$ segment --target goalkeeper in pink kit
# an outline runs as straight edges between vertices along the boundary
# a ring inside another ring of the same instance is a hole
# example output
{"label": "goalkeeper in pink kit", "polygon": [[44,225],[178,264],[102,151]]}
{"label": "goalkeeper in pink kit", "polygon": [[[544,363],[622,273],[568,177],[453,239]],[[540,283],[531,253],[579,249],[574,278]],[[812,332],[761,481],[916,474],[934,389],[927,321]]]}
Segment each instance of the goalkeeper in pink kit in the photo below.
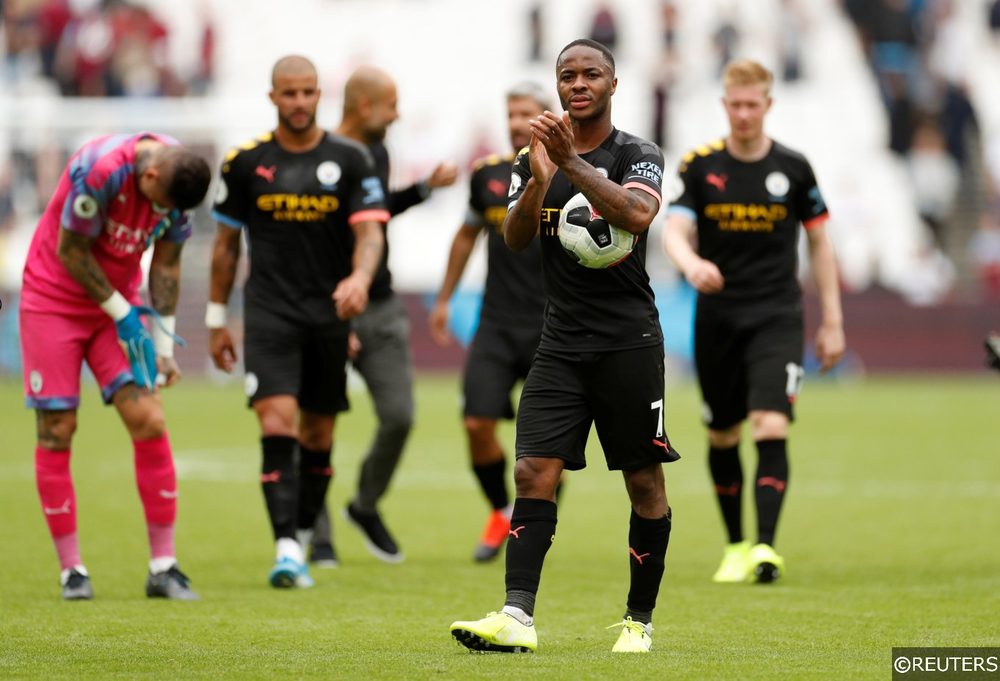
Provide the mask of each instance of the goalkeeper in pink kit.
{"label": "goalkeeper in pink kit", "polygon": [[[81,560],[77,534],[75,495],[70,470],[71,440],[76,429],[82,364],[85,360],[97,380],[104,402],[115,406],[133,442],[137,485],[146,520],[151,553],[146,596],[185,600],[198,599],[175,559],[174,534],[177,492],[175,472],[157,385],[171,385],[181,376],[173,357],[174,313],[178,297],[181,247],[192,231],[187,211],[202,202],[212,176],[205,161],[169,137],[148,133],[99,137],[87,143],[72,156],[34,234],[25,266],[19,316],[26,402],[37,414],[36,478],[43,511],[59,557],[63,599],[82,600],[94,598],[89,575]],[[142,307],[138,291],[142,277],[140,258],[148,247],[153,247],[148,286],[153,309]],[[148,330],[141,317],[150,317]]]}

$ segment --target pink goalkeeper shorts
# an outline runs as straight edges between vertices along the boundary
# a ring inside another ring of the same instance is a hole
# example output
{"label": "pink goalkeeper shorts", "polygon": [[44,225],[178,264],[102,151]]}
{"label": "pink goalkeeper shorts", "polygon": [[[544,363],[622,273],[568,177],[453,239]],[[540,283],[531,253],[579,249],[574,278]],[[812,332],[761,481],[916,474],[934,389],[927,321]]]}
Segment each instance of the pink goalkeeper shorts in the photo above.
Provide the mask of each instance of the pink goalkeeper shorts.
{"label": "pink goalkeeper shorts", "polygon": [[105,403],[109,403],[117,390],[132,379],[129,363],[118,341],[114,322],[100,310],[73,315],[43,313],[21,310],[19,314],[25,400],[27,406],[34,409],[57,410],[76,409],[79,404],[81,369],[84,360],[96,378]]}

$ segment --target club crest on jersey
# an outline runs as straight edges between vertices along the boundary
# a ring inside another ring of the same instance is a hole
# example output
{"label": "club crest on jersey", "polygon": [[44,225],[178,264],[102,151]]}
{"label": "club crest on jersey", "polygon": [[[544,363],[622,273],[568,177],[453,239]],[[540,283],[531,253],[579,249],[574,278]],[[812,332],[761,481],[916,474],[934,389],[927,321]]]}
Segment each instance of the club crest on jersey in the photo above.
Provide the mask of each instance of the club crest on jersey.
{"label": "club crest on jersey", "polygon": [[519,189],[521,185],[521,178],[517,173],[512,173],[510,185],[508,192],[508,197],[512,197]]}
{"label": "club crest on jersey", "polygon": [[317,166],[316,172],[316,176],[322,186],[329,188],[335,186],[341,177],[342,171],[339,165],[333,161],[324,161]]}
{"label": "club crest on jersey", "polygon": [[684,181],[680,176],[676,174],[670,177],[666,183],[664,194],[664,199],[673,202],[680,198],[683,194],[685,189]]}
{"label": "club crest on jersey", "polygon": [[609,171],[605,168],[600,167],[596,167],[595,170],[605,178],[609,178]]}
{"label": "club crest on jersey", "polygon": [[765,186],[770,195],[777,198],[784,197],[788,192],[790,188],[790,182],[788,177],[780,171],[776,171],[769,174],[765,180]]}
{"label": "club crest on jersey", "polygon": [[226,183],[224,179],[220,178],[217,188],[215,198],[215,204],[223,204],[228,197],[228,188]]}
{"label": "club crest on jersey", "polygon": [[244,386],[245,393],[247,397],[253,397],[257,391],[259,386],[259,380],[255,373],[251,372],[248,372],[245,377]]}
{"label": "club crest on jersey", "polygon": [[87,219],[93,218],[98,213],[98,203],[94,198],[88,195],[82,194],[75,198],[72,205],[74,214],[80,218]]}
{"label": "club crest on jersey", "polygon": [[36,394],[40,392],[43,386],[43,379],[41,373],[37,370],[32,370],[29,375],[29,386],[31,391]]}

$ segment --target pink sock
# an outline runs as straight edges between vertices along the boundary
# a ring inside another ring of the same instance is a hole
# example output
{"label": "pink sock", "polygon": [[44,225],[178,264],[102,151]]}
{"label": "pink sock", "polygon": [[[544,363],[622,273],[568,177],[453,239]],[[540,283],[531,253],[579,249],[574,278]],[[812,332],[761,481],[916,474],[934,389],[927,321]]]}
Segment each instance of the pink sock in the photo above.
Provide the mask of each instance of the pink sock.
{"label": "pink sock", "polygon": [[75,495],[70,470],[70,450],[60,451],[52,451],[36,445],[35,461],[36,482],[43,512],[55,545],[61,568],[66,569],[81,564],[77,532],[76,507]]}
{"label": "pink sock", "polygon": [[176,515],[177,490],[175,473],[169,441],[166,432],[161,436],[150,440],[134,441],[135,465],[138,490],[144,508],[152,558],[174,557],[174,526]]}

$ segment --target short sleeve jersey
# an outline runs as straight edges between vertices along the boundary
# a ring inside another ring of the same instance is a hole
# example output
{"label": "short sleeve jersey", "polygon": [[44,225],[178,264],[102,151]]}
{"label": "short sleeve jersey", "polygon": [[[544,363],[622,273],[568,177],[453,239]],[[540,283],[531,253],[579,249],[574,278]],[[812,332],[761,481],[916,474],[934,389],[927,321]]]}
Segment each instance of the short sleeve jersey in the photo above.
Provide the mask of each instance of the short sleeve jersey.
{"label": "short sleeve jersey", "polygon": [[465,224],[480,228],[487,234],[487,272],[481,314],[481,320],[523,328],[541,328],[545,298],[542,276],[541,247],[538,239],[533,239],[528,247],[519,252],[512,251],[505,243],[502,228],[507,209],[508,193],[512,169],[513,155],[502,156],[492,155],[475,162],[470,181],[470,195]]}
{"label": "short sleeve jersey", "polygon": [[[561,170],[557,170],[544,198],[540,219],[540,235],[547,302],[540,351],[604,351],[636,348],[662,344],[662,336],[654,296],[645,267],[648,230],[641,233],[631,254],[616,265],[603,269],[591,269],[581,266],[563,248],[558,236],[559,220],[563,205],[579,191]],[[650,142],[614,128],[610,135],[594,150],[580,156],[612,181],[626,188],[644,191],[661,200],[663,157],[658,147]],[[517,155],[512,172],[509,206],[518,200],[531,174],[528,152],[526,147]]]}
{"label": "short sleeve jersey", "polygon": [[223,225],[246,230],[249,245],[250,272],[245,291],[245,304],[304,326],[347,325],[337,318],[331,296],[338,283],[352,272],[354,241],[351,225],[365,220],[388,220],[381,183],[375,175],[371,158],[363,146],[328,132],[317,146],[305,152],[286,151],[269,133],[231,150],[225,157],[212,215]]}
{"label": "short sleeve jersey", "polygon": [[39,222],[30,245],[24,271],[21,307],[26,310],[62,314],[73,314],[97,309],[97,305],[63,265],[58,255],[59,230],[68,230],[94,239],[91,252],[113,287],[133,303],[139,303],[138,292],[142,280],[141,261],[143,252],[159,238],[182,244],[191,234],[191,222],[187,212],[176,210],[161,212],[140,192],[135,171],[137,143],[144,139],[152,139],[168,145],[177,145],[175,138],[148,133],[99,137],[87,143],[71,157]]}
{"label": "short sleeve jersey", "polygon": [[797,278],[797,247],[800,222],[808,230],[826,221],[828,212],[811,167],[803,155],[775,142],[766,156],[758,161],[744,162],[735,159],[726,148],[724,140],[718,140],[685,154],[678,170],[683,184],[683,193],[670,207],[668,212],[685,214],[697,222],[698,254],[717,265],[725,281],[723,290],[716,294],[699,296],[700,305],[757,303],[799,305],[801,294]]}

